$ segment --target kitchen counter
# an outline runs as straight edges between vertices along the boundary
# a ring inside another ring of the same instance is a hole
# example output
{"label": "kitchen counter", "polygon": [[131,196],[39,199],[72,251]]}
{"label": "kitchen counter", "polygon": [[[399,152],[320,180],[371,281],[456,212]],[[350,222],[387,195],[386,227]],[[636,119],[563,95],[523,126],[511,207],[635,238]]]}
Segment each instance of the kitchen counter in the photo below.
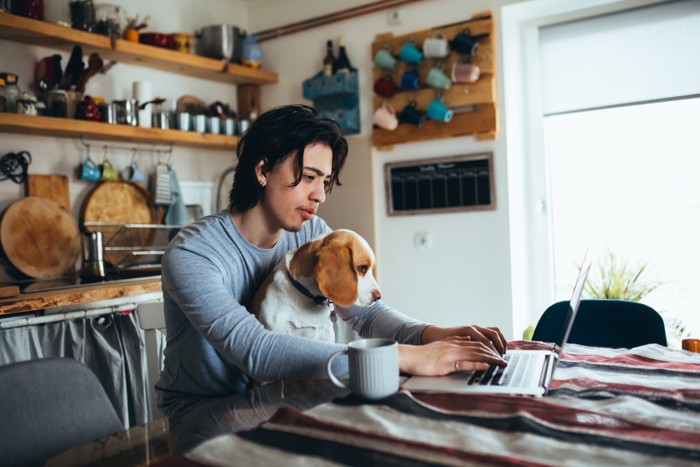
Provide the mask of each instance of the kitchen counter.
{"label": "kitchen counter", "polygon": [[16,314],[44,310],[49,312],[53,309],[72,307],[78,305],[112,300],[122,298],[162,293],[160,276],[151,276],[149,277],[123,279],[76,285],[64,285],[56,284],[56,288],[50,288],[44,283],[44,290],[33,291],[31,287],[25,288],[23,292],[16,296],[0,299],[0,317]]}

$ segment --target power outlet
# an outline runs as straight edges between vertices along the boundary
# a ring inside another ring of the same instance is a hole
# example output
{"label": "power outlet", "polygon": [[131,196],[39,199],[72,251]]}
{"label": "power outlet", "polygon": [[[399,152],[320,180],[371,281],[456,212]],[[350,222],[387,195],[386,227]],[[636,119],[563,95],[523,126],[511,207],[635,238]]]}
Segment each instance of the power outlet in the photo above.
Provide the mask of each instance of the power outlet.
{"label": "power outlet", "polygon": [[427,249],[432,248],[432,236],[426,231],[421,231],[414,234],[414,247],[417,249]]}
{"label": "power outlet", "polygon": [[400,9],[392,9],[394,10],[389,10],[387,14],[387,20],[388,24],[393,26],[402,24],[402,14]]}

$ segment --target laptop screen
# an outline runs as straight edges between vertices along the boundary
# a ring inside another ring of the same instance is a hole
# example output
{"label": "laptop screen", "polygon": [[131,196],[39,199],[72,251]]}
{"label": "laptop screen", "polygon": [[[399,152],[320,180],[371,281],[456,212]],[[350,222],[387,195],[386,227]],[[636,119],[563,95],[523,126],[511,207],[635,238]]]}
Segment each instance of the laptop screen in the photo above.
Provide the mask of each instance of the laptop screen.
{"label": "laptop screen", "polygon": [[581,300],[582,293],[591,267],[591,263],[588,257],[588,252],[586,252],[576,281],[565,317],[562,322],[562,327],[553,347],[553,351],[560,355],[564,344],[566,343],[573,325]]}

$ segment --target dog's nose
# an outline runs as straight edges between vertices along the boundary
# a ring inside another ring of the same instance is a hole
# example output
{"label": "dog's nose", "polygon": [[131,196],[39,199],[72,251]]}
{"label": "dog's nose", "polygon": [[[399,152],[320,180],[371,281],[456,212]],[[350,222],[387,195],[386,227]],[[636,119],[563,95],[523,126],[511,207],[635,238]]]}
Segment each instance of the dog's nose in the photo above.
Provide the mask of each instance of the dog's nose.
{"label": "dog's nose", "polygon": [[381,299],[381,293],[378,289],[374,289],[372,292],[372,295],[373,301],[377,301]]}

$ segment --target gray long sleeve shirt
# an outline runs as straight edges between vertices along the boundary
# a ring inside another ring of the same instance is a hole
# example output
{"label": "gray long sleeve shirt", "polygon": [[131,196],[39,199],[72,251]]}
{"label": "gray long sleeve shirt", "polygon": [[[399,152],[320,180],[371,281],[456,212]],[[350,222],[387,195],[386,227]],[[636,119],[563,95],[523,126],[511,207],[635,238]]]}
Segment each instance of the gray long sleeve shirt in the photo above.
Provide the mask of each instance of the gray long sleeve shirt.
{"label": "gray long sleeve shirt", "polygon": [[[221,397],[244,391],[250,387],[252,380],[269,381],[287,378],[327,378],[326,362],[333,353],[345,349],[343,345],[272,333],[266,330],[246,308],[267,276],[288,252],[330,229],[323,220],[315,216],[298,232],[283,232],[275,246],[269,249],[261,249],[250,243],[239,233],[229,212],[223,211],[183,228],[172,241],[162,260],[162,278],[167,341],[164,367],[157,385],[159,407],[168,415],[172,415],[203,399]],[[420,336],[426,324],[411,319],[379,301],[367,308],[356,307],[336,308],[336,313],[362,337],[388,337],[407,344],[420,344]],[[347,359],[335,359],[334,373],[347,376]]]}

